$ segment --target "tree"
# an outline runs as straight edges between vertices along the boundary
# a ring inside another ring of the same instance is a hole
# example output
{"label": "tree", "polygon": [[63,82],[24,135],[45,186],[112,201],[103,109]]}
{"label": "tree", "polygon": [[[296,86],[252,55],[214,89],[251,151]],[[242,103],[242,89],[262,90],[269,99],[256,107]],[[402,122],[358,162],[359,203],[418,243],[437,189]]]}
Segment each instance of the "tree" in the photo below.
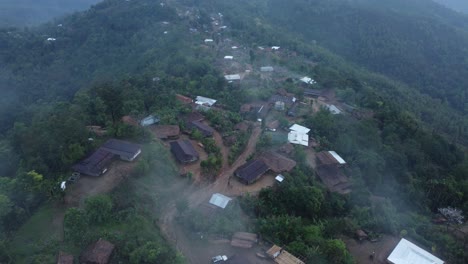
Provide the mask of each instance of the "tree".
{"label": "tree", "polygon": [[85,204],[85,211],[88,218],[89,223],[93,224],[94,222],[99,224],[104,222],[109,219],[113,205],[111,200],[109,196],[105,195],[99,195],[86,199]]}
{"label": "tree", "polygon": [[64,218],[64,235],[66,240],[69,240],[78,245],[83,245],[87,242],[85,238],[87,233],[88,225],[87,219],[85,213],[77,208],[69,208],[66,212]]}

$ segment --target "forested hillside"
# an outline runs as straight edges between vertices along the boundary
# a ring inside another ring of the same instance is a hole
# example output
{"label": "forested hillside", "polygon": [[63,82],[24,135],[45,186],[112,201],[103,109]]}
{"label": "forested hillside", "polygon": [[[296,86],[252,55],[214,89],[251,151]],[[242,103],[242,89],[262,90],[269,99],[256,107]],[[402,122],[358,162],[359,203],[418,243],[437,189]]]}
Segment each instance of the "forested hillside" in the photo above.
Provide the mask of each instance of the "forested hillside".
{"label": "forested hillside", "polygon": [[468,2],[463,0],[434,0],[434,1],[453,9],[454,10],[468,14]]}
{"label": "forested hillside", "polygon": [[31,26],[46,22],[50,19],[74,12],[75,11],[84,10],[88,8],[93,4],[100,2],[100,0],[2,0],[0,3],[0,26],[4,27],[9,26]]}
{"label": "forested hillside", "polygon": [[[339,152],[348,163],[345,172],[353,183],[353,193],[345,195],[330,192],[317,178],[317,173],[307,164],[305,148],[294,147],[292,155],[298,166],[286,175],[288,180],[282,185],[261,190],[258,196],[246,196],[239,202],[252,222],[251,230],[313,263],[354,263],[341,239],[359,228],[368,230],[372,237],[378,238],[383,235],[409,236],[451,263],[464,263],[468,258],[463,244],[442,227],[432,224],[431,220],[439,208],[451,206],[468,212],[468,122],[467,117],[468,39],[466,18],[434,4],[421,7],[425,0],[392,0],[382,4],[369,0],[277,0],[200,1],[107,0],[87,10],[32,28],[0,28],[0,263],[45,263],[55,259],[56,252],[63,249],[78,252],[95,239],[102,237],[115,241],[118,248],[115,260],[124,263],[180,263],[184,261],[159,233],[158,221],[173,220],[152,214],[165,206],[173,208],[193,227],[208,232],[212,229],[222,230],[217,236],[230,237],[232,232],[225,219],[212,226],[209,221],[190,222],[190,201],[170,203],[173,193],[163,200],[160,191],[179,174],[163,145],[146,129],[129,125],[121,121],[124,115],[138,116],[157,115],[163,124],[185,126],[179,117],[193,111],[175,100],[177,93],[192,97],[199,95],[217,98],[219,110],[203,113],[219,133],[231,136],[234,125],[243,119],[238,110],[243,103],[267,99],[279,89],[296,94],[302,101],[304,89],[290,77],[272,83],[252,73],[255,85],[249,86],[230,84],[224,78],[220,60],[225,54],[218,49],[225,44],[232,53],[231,44],[246,54],[250,72],[265,61],[297,76],[311,76],[316,82],[314,89],[336,93],[337,101],[352,110],[342,115],[333,115],[323,109],[291,119],[311,128],[310,136],[318,141],[317,151],[333,149]],[[42,206],[61,201],[63,194],[58,185],[71,174],[71,165],[87,156],[108,138],[128,139],[145,145],[143,156],[138,162],[131,181],[108,195],[87,199],[80,208],[68,209],[64,219],[64,237],[41,239],[28,250],[17,247],[28,240],[23,224],[41,217]],[[209,171],[219,169],[220,151],[214,140],[203,139],[199,142],[209,152],[201,170]],[[255,146],[258,152],[274,145],[273,140],[264,132]],[[104,127],[108,134],[101,138],[87,130],[87,124]],[[280,52],[267,56],[264,47],[281,46]],[[226,25],[223,32],[217,24],[214,16]],[[262,122],[258,122],[258,136],[264,129]],[[214,39],[211,46],[203,41],[208,38]]]}
{"label": "forested hillside", "polygon": [[468,81],[468,66],[465,59],[468,55],[468,17],[451,11],[428,0],[398,0],[382,1],[360,0],[351,1],[335,0],[328,1],[324,0],[296,0],[290,1],[271,0],[267,1],[242,1],[231,4],[250,13],[266,23],[299,35],[309,42],[313,41],[355,63],[406,83],[422,92],[447,103],[462,113],[468,112],[466,89]]}

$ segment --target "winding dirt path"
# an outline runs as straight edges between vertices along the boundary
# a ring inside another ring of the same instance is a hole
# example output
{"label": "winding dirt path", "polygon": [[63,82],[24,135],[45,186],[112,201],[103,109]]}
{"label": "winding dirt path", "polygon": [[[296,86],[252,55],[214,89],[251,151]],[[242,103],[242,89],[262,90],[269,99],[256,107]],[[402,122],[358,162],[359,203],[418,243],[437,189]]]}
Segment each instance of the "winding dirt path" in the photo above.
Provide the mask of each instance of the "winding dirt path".
{"label": "winding dirt path", "polygon": [[[189,203],[189,208],[194,208],[207,201],[212,194],[218,192],[223,193],[228,195],[231,194],[228,184],[229,179],[237,168],[244,164],[247,157],[254,153],[256,145],[262,130],[260,126],[256,126],[253,130],[248,143],[244,151],[230,167],[227,162],[228,152],[223,153],[223,160],[226,158],[223,168],[222,173],[219,175],[214,183],[200,187],[192,186],[187,190],[179,191],[180,198],[186,198]],[[199,254],[193,250],[193,245],[190,244],[190,240],[175,220],[177,214],[177,210],[175,205],[175,201],[168,203],[162,211],[159,221],[159,225],[161,230],[164,235],[185,257],[188,263],[201,263]],[[222,144],[221,136],[216,132],[214,136],[217,144]]]}

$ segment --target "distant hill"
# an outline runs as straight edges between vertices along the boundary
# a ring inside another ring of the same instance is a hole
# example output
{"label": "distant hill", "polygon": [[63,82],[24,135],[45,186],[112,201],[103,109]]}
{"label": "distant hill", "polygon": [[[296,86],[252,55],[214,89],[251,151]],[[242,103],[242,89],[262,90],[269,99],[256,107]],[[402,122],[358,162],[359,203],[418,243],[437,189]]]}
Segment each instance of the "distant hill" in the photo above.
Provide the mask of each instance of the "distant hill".
{"label": "distant hill", "polygon": [[454,10],[468,14],[468,1],[464,0],[434,0],[434,1],[444,5]]}
{"label": "distant hill", "polygon": [[2,0],[0,3],[0,26],[30,26],[39,23],[45,22],[55,17],[61,16],[72,12],[87,9],[92,5],[103,0]]}

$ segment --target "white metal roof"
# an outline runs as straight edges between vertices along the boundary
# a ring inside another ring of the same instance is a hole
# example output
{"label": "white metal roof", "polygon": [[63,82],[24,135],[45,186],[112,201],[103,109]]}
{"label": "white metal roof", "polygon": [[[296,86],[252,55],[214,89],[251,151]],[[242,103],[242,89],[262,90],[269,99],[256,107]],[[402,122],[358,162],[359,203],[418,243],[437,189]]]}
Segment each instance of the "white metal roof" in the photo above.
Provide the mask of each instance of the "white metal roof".
{"label": "white metal roof", "polygon": [[299,132],[305,134],[309,133],[310,131],[310,129],[306,127],[296,124],[295,124],[289,128],[291,129],[289,130]]}
{"label": "white metal roof", "polygon": [[339,114],[341,113],[341,109],[340,111],[335,105],[326,105],[326,108],[333,114]]}
{"label": "white metal roof", "polygon": [[398,244],[387,259],[390,263],[397,264],[442,264],[445,262],[426,251],[407,240],[402,238]]}
{"label": "white metal roof", "polygon": [[213,39],[205,39],[204,41],[205,43],[212,42],[213,42]]}
{"label": "white metal roof", "polygon": [[224,59],[232,60],[233,58],[233,56],[224,56]]}
{"label": "white metal roof", "polygon": [[236,74],[232,75],[225,75],[225,79],[229,81],[238,80],[242,79],[241,78],[239,74]]}
{"label": "white metal roof", "polygon": [[274,68],[271,66],[266,66],[262,67],[259,69],[263,72],[269,72],[274,71]]}
{"label": "white metal roof", "polygon": [[227,204],[233,199],[219,193],[214,193],[209,201],[209,203],[216,206],[224,209],[227,205]]}
{"label": "white metal roof", "polygon": [[288,133],[288,141],[293,144],[297,144],[305,146],[308,146],[309,138],[309,137],[307,134],[298,132],[296,131],[290,131],[292,132]]}
{"label": "white metal roof", "polygon": [[201,96],[197,96],[196,98],[196,102],[194,103],[201,105],[208,105],[210,106],[214,105],[217,101],[217,100]]}
{"label": "white metal roof", "polygon": [[278,46],[272,46],[271,49],[274,50],[278,50],[281,48]]}
{"label": "white metal roof", "polygon": [[328,151],[339,164],[346,164],[345,160],[334,151]]}
{"label": "white metal roof", "polygon": [[301,81],[308,84],[312,84],[316,83],[316,81],[309,77],[306,76],[300,79],[300,81]]}
{"label": "white metal roof", "polygon": [[281,182],[284,180],[284,176],[280,174],[276,176],[275,179],[276,181]]}

